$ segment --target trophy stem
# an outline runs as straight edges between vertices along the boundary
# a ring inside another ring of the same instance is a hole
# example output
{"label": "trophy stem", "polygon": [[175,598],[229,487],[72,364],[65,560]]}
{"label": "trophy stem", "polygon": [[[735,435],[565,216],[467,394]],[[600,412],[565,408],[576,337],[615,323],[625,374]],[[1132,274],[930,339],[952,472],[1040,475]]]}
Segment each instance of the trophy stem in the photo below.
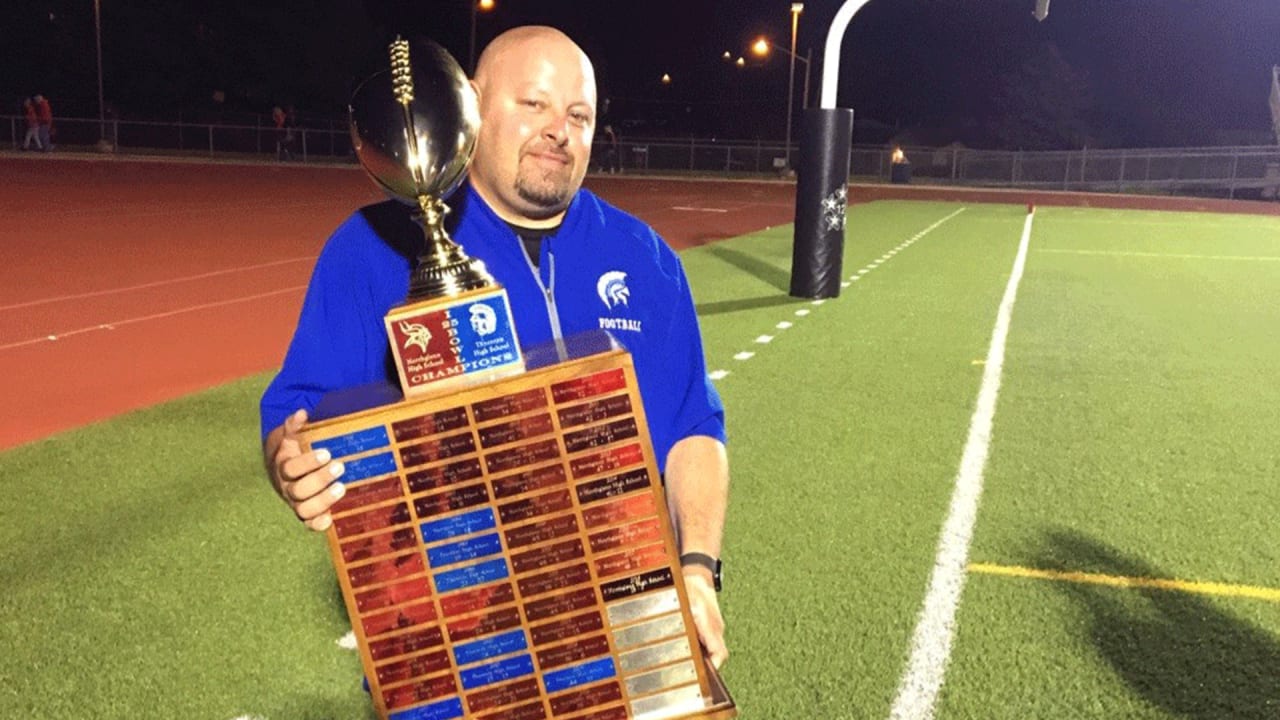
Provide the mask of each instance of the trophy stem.
{"label": "trophy stem", "polygon": [[496,282],[485,270],[483,263],[468,257],[449,236],[444,227],[444,218],[450,210],[440,199],[426,195],[419,195],[417,199],[421,211],[413,213],[413,219],[424,228],[425,246],[411,275],[408,302],[428,298],[457,295],[463,292],[497,286]]}

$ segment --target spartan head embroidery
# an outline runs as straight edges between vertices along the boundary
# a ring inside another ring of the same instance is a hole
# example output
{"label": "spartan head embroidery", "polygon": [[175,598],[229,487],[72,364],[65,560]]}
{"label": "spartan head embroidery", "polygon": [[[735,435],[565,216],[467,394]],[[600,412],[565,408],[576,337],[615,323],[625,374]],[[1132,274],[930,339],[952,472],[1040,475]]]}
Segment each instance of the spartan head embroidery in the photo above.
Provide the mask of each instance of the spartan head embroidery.
{"label": "spartan head embroidery", "polygon": [[619,271],[611,271],[603,274],[599,277],[597,284],[597,292],[601,300],[607,308],[612,309],[619,305],[628,306],[630,291],[626,284],[626,273]]}

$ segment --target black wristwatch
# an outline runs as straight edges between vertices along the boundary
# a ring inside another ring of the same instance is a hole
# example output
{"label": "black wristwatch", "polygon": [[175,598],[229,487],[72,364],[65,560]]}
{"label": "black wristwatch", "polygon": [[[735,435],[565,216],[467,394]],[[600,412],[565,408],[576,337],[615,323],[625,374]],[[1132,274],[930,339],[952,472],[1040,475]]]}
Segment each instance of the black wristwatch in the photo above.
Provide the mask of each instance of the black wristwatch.
{"label": "black wristwatch", "polygon": [[692,565],[697,565],[706,568],[712,573],[713,584],[715,592],[720,592],[722,588],[722,562],[718,559],[704,553],[692,552],[682,554],[679,559],[681,566]]}

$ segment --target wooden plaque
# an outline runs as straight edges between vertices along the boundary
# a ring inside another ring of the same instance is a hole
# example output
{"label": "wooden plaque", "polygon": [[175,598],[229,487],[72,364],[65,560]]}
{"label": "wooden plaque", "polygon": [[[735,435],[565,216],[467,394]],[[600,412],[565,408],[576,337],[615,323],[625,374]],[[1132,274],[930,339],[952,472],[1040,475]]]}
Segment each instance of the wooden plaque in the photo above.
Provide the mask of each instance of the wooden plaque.
{"label": "wooden plaque", "polygon": [[304,431],[305,449],[326,448],[345,464],[346,495],[334,506],[328,541],[378,716],[392,720],[451,720],[455,718],[599,720],[736,717],[735,705],[699,646],[678,561],[678,553],[629,354],[616,349],[471,387],[404,401],[311,424]]}

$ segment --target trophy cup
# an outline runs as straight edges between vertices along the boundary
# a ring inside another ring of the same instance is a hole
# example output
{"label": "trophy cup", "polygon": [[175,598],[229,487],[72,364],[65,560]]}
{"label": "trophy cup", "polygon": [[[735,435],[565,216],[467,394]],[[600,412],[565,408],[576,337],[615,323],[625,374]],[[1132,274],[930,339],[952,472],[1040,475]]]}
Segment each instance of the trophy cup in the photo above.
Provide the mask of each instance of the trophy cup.
{"label": "trophy cup", "polygon": [[368,80],[352,97],[352,132],[361,164],[385,190],[417,208],[415,217],[424,229],[425,249],[413,271],[409,300],[389,312],[386,323],[403,390],[403,399],[326,418],[320,406],[302,433],[304,450],[324,448],[344,464],[345,496],[333,506],[327,539],[375,708],[383,720],[602,720],[736,717],[736,708],[698,642],[678,561],[678,554],[631,360],[603,331],[567,339],[556,352],[518,348],[505,291],[445,234],[443,199],[459,185],[469,161],[478,122],[475,96],[455,60],[433,43],[397,40],[390,48],[391,69]]}
{"label": "trophy cup", "polygon": [[442,201],[462,183],[474,148],[480,118],[476,96],[463,71],[441,46],[425,41],[412,48],[408,40],[398,39],[390,45],[390,70],[374,75],[355,91],[350,108],[352,144],[363,167],[386,192],[418,207],[413,219],[424,229],[425,245],[411,276],[409,298],[384,318],[401,384],[405,397],[458,384],[465,384],[522,371],[523,360],[511,322],[507,294],[486,271],[482,262],[468,258],[442,227],[448,209]]}

